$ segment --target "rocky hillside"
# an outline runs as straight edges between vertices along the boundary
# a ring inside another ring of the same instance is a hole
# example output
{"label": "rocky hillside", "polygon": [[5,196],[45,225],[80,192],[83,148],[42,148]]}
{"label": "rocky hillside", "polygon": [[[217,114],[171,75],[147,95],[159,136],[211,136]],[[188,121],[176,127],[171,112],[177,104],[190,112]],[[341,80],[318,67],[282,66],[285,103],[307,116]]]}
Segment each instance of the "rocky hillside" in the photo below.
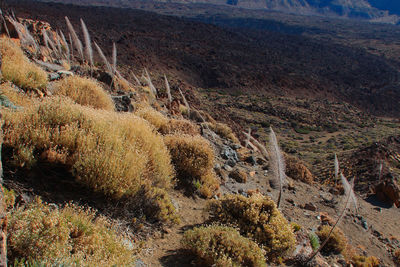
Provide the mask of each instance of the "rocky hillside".
{"label": "rocky hillside", "polygon": [[[6,10],[0,40],[1,69],[0,100],[3,127],[2,160],[4,172],[1,189],[1,235],[6,232],[0,244],[0,256],[7,256],[9,263],[19,266],[53,265],[112,266],[279,266],[283,264],[290,266],[392,266],[400,262],[400,213],[397,207],[399,200],[399,122],[395,119],[370,116],[353,105],[337,100],[251,94],[227,94],[225,90],[198,88],[190,83],[205,85],[210,81],[220,83],[205,66],[196,76],[174,66],[192,53],[194,48],[167,42],[171,47],[190,52],[170,54],[156,46],[148,48],[140,42],[127,45],[129,26],[119,24],[124,20],[135,26],[143,39],[154,45],[170,38],[187,38],[184,32],[205,31],[228,36],[234,34],[210,26],[141,12],[125,13],[119,9],[93,9],[90,17],[86,8],[76,7],[60,10],[60,5],[48,5],[46,14],[40,13],[47,5],[25,6],[15,6],[15,16]],[[223,118],[243,134],[239,136],[217,118]],[[96,16],[112,14],[94,28]],[[154,29],[168,27],[168,34],[147,27],[150,20]],[[170,22],[181,23],[185,26],[178,32]],[[120,36],[117,26],[126,27],[125,36]],[[341,221],[330,236],[329,232],[339,217]],[[339,178],[334,166],[349,179]],[[327,244],[320,251],[316,251],[325,239]],[[128,58],[130,48],[137,52]],[[37,20],[43,16],[50,20]],[[217,52],[212,57],[219,60]]]}

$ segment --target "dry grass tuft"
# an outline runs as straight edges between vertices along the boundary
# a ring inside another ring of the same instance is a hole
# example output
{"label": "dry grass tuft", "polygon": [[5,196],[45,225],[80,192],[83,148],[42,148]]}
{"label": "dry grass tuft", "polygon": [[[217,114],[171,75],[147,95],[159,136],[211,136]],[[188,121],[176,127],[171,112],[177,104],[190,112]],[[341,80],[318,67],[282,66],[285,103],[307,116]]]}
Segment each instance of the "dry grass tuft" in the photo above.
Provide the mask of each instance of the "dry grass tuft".
{"label": "dry grass tuft", "polygon": [[230,140],[236,144],[240,144],[240,142],[239,140],[233,132],[231,128],[227,125],[223,123],[216,122],[214,123],[208,123],[208,125],[212,131],[213,130],[216,133],[222,137]]}
{"label": "dry grass tuft", "polygon": [[[339,228],[335,228],[333,231],[326,244],[323,248],[322,251],[328,253],[332,252],[337,254],[341,253],[346,249],[348,242],[347,238],[344,234]],[[331,227],[327,225],[325,225],[320,227],[318,231],[316,233],[319,238],[321,242],[321,243],[325,241],[328,236],[331,229]]]}
{"label": "dry grass tuft", "polygon": [[217,222],[234,226],[240,229],[241,234],[253,239],[265,248],[267,257],[269,261],[275,261],[280,257],[287,255],[294,247],[295,243],[295,239],[292,228],[287,221],[276,207],[275,203],[268,197],[256,193],[251,196],[247,197],[240,195],[227,195],[218,200],[211,200],[208,208],[210,212],[210,219]]}
{"label": "dry grass tuft", "polygon": [[35,102],[34,98],[29,97],[26,93],[19,91],[15,88],[12,87],[10,82],[7,82],[0,85],[0,94],[6,96],[14,105],[22,107],[26,107],[30,106]]}
{"label": "dry grass tuft", "polygon": [[51,266],[61,261],[65,264],[71,266],[126,266],[134,263],[134,250],[127,247],[126,243],[127,237],[117,234],[114,226],[102,217],[96,217],[93,211],[84,209],[73,205],[68,205],[61,209],[54,208],[43,203],[38,199],[26,207],[20,207],[9,215],[8,230],[8,258],[10,262],[21,261],[32,262],[45,261],[47,266]]}
{"label": "dry grass tuft", "polygon": [[[13,153],[12,160],[16,166],[29,168],[36,165],[41,161],[65,165],[79,182],[94,190],[117,199],[134,197],[145,189],[155,187],[161,190],[172,188],[173,184],[174,171],[171,162],[171,158],[161,136],[155,132],[146,121],[132,114],[122,114],[94,109],[76,104],[66,98],[51,98],[18,112],[5,112],[4,137],[4,145],[12,149]],[[171,220],[175,214],[169,213]],[[170,199],[164,199],[167,203]]]}
{"label": "dry grass tuft", "polygon": [[185,134],[194,136],[200,134],[200,128],[195,124],[188,120],[182,119],[183,120],[174,119],[170,119],[165,116],[148,105],[139,105],[135,111],[135,115],[143,118],[146,120],[156,128],[156,130],[165,135],[170,134]]}
{"label": "dry grass tuft", "polygon": [[369,257],[358,255],[356,255],[352,257],[352,265],[356,267],[376,267],[380,266],[379,260],[375,257],[373,256],[369,256]]}
{"label": "dry grass tuft", "polygon": [[175,167],[179,181],[183,185],[193,185],[197,180],[200,184],[198,189],[203,196],[210,197],[219,189],[219,183],[213,170],[214,162],[214,152],[209,142],[205,139],[199,136],[179,135],[165,135],[164,141],[168,148],[172,157],[172,161]]}
{"label": "dry grass tuft", "polygon": [[102,109],[112,111],[115,107],[113,102],[109,94],[101,87],[99,83],[92,79],[76,76],[70,76],[57,82],[55,86],[56,89],[55,94],[69,97],[77,103],[85,106],[89,106],[98,109]]}
{"label": "dry grass tuft", "polygon": [[39,67],[33,63],[26,57],[21,49],[13,42],[7,38],[0,38],[0,51],[2,58],[2,63],[1,70],[4,78],[7,80],[12,82],[25,90],[44,90],[47,85],[47,76],[46,72]]}
{"label": "dry grass tuft", "polygon": [[224,226],[210,226],[206,227],[199,227],[185,232],[182,242],[183,247],[189,250],[198,257],[202,264],[198,266],[215,266],[219,267],[240,266],[257,267],[266,266],[264,256],[264,251],[258,247],[256,243],[240,235],[236,229]]}

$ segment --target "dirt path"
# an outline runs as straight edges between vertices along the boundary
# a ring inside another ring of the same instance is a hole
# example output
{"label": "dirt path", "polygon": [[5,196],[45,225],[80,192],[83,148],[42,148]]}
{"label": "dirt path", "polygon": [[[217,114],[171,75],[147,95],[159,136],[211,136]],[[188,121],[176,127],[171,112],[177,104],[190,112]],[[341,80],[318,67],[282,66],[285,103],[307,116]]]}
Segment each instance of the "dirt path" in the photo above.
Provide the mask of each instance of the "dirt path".
{"label": "dirt path", "polygon": [[193,259],[184,253],[180,248],[180,241],[185,230],[202,223],[207,219],[207,215],[203,210],[207,200],[196,198],[186,197],[179,192],[175,191],[170,196],[179,207],[178,213],[181,218],[181,222],[180,224],[167,229],[161,233],[157,233],[154,237],[146,241],[146,246],[139,257],[143,262],[149,266],[194,266],[191,263]]}

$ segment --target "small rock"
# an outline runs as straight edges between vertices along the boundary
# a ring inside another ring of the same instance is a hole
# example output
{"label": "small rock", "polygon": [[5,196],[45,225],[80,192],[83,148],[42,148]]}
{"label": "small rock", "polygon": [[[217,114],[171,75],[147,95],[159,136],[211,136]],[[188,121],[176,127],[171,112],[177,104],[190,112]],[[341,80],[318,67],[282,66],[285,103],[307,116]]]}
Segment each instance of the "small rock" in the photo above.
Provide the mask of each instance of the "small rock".
{"label": "small rock", "polygon": [[57,73],[63,78],[70,76],[74,76],[74,73],[70,71],[62,70],[57,71]]}
{"label": "small rock", "polygon": [[250,156],[246,158],[245,161],[250,164],[254,166],[255,164],[256,166],[257,161],[256,163],[256,158],[254,156]]}
{"label": "small rock", "polygon": [[295,204],[294,200],[292,199],[286,199],[287,202],[293,205],[294,204]]}
{"label": "small rock", "polygon": [[218,170],[221,169],[221,165],[218,163],[216,163],[214,167],[214,170]]}
{"label": "small rock", "polygon": [[303,208],[307,210],[314,211],[318,210],[317,209],[317,207],[312,203],[306,203]]}
{"label": "small rock", "polygon": [[256,175],[256,171],[253,171],[249,172],[250,177],[254,177]]}
{"label": "small rock", "polygon": [[256,157],[258,158],[256,160],[257,164],[261,165],[266,163],[267,162],[264,158],[260,157]]}
{"label": "small rock", "polygon": [[234,151],[231,147],[224,145],[221,152],[221,157],[227,160],[231,160],[235,162],[235,163],[239,161],[239,159],[237,154],[235,150]]}
{"label": "small rock", "polygon": [[364,229],[368,230],[368,226],[367,222],[365,218],[362,218],[361,220],[361,224]]}
{"label": "small rock", "polygon": [[232,167],[234,167],[236,165],[236,161],[232,160],[233,159],[229,159],[226,161],[226,165],[227,164]]}
{"label": "small rock", "polygon": [[232,167],[227,164],[226,163],[223,167],[225,170],[229,172],[233,170]]}
{"label": "small rock", "polygon": [[237,170],[232,171],[229,175],[230,177],[240,183],[246,183],[247,179],[247,174],[243,171]]}
{"label": "small rock", "polygon": [[49,81],[52,81],[60,79],[62,77],[57,73],[49,73],[48,75]]}

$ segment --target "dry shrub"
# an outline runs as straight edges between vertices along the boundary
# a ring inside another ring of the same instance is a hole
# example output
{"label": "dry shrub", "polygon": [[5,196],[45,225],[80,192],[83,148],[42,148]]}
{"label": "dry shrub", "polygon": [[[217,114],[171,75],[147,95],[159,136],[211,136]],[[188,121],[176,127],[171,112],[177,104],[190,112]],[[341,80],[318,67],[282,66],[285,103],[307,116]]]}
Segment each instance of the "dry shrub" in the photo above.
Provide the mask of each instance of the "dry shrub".
{"label": "dry shrub", "polygon": [[11,262],[24,260],[28,262],[43,261],[47,263],[45,266],[55,266],[52,264],[62,261],[65,265],[72,266],[126,266],[134,263],[134,252],[132,248],[128,248],[126,244],[127,237],[118,234],[114,226],[102,217],[96,217],[93,211],[85,209],[72,205],[68,205],[62,209],[58,209],[45,204],[37,199],[26,207],[20,207],[9,215],[7,244],[8,246],[8,258]]}
{"label": "dry shrub", "polygon": [[398,265],[400,265],[400,248],[399,248],[395,250],[394,253],[394,262]]}
{"label": "dry shrub", "polygon": [[216,221],[225,224],[232,225],[239,228],[241,234],[253,239],[261,245],[262,245],[266,252],[269,261],[274,261],[290,252],[294,247],[295,243],[295,239],[292,228],[287,221],[276,207],[275,203],[268,197],[255,192],[252,196],[248,197],[240,195],[227,195],[218,200],[212,200],[209,205],[210,217],[212,221]]}
{"label": "dry shrub", "polygon": [[240,144],[240,142],[238,138],[236,137],[231,128],[227,125],[223,123],[216,122],[214,123],[208,123],[208,126],[216,133],[222,137],[230,140],[236,144]]}
{"label": "dry shrub", "polygon": [[200,187],[199,189],[201,194],[206,197],[211,197],[219,188],[219,183],[213,170],[214,162],[214,152],[209,142],[205,139],[199,136],[179,135],[168,135],[163,139],[168,148],[172,157],[172,161],[175,167],[179,181],[183,186],[191,185],[196,181],[200,181]]}
{"label": "dry shrub", "polygon": [[[338,254],[343,252],[346,248],[348,243],[348,241],[342,230],[336,227],[329,238],[328,242],[327,242],[322,250],[323,251],[327,253],[333,252]],[[318,228],[320,230],[315,233],[317,234],[322,244],[328,236],[329,233],[331,229],[331,227],[327,225],[324,225]]]}
{"label": "dry shrub", "polygon": [[122,114],[94,109],[76,104],[66,98],[51,98],[20,111],[5,113],[4,138],[4,145],[12,148],[14,165],[30,167],[43,160],[52,163],[63,164],[68,168],[78,181],[92,189],[117,199],[134,197],[145,188],[157,187],[163,190],[172,188],[174,173],[170,156],[161,136],[155,132],[146,121],[130,113]]}
{"label": "dry shrub", "polygon": [[0,38],[0,52],[2,57],[2,61],[1,70],[4,78],[12,82],[25,90],[44,90],[47,85],[47,76],[46,72],[39,67],[33,63],[26,57],[21,49],[13,42],[7,38]]}
{"label": "dry shrub", "polygon": [[79,104],[86,106],[92,107],[98,109],[102,109],[110,111],[114,110],[115,106],[109,94],[101,87],[99,83],[92,79],[76,76],[70,76],[58,81],[55,85],[56,90],[55,93],[57,95],[66,96],[70,98]]}
{"label": "dry shrub", "polygon": [[376,267],[380,266],[379,260],[375,257],[373,256],[369,256],[369,257],[358,255],[356,255],[352,257],[352,262],[353,266],[358,267]]}
{"label": "dry shrub", "polygon": [[189,250],[198,257],[202,264],[202,266],[215,266],[219,267],[240,266],[256,267],[266,266],[264,256],[264,251],[258,247],[256,243],[240,235],[238,231],[232,227],[220,226],[209,226],[207,227],[200,227],[186,231],[182,240],[182,244],[184,248]]}
{"label": "dry shrub", "polygon": [[31,105],[33,104],[35,100],[27,95],[26,93],[18,91],[17,89],[12,87],[10,82],[7,82],[0,85],[0,94],[6,96],[14,105],[22,107],[26,107]]}
{"label": "dry shrub", "polygon": [[305,163],[298,159],[292,156],[285,154],[286,170],[286,174],[290,177],[295,180],[299,180],[305,183],[309,184],[313,183],[313,175],[305,165]]}
{"label": "dry shrub", "polygon": [[134,114],[146,120],[156,128],[156,130],[165,135],[170,134],[178,134],[199,135],[200,131],[199,127],[195,124],[188,120],[182,119],[183,120],[174,119],[170,119],[165,116],[148,105],[138,105],[137,109]]}

